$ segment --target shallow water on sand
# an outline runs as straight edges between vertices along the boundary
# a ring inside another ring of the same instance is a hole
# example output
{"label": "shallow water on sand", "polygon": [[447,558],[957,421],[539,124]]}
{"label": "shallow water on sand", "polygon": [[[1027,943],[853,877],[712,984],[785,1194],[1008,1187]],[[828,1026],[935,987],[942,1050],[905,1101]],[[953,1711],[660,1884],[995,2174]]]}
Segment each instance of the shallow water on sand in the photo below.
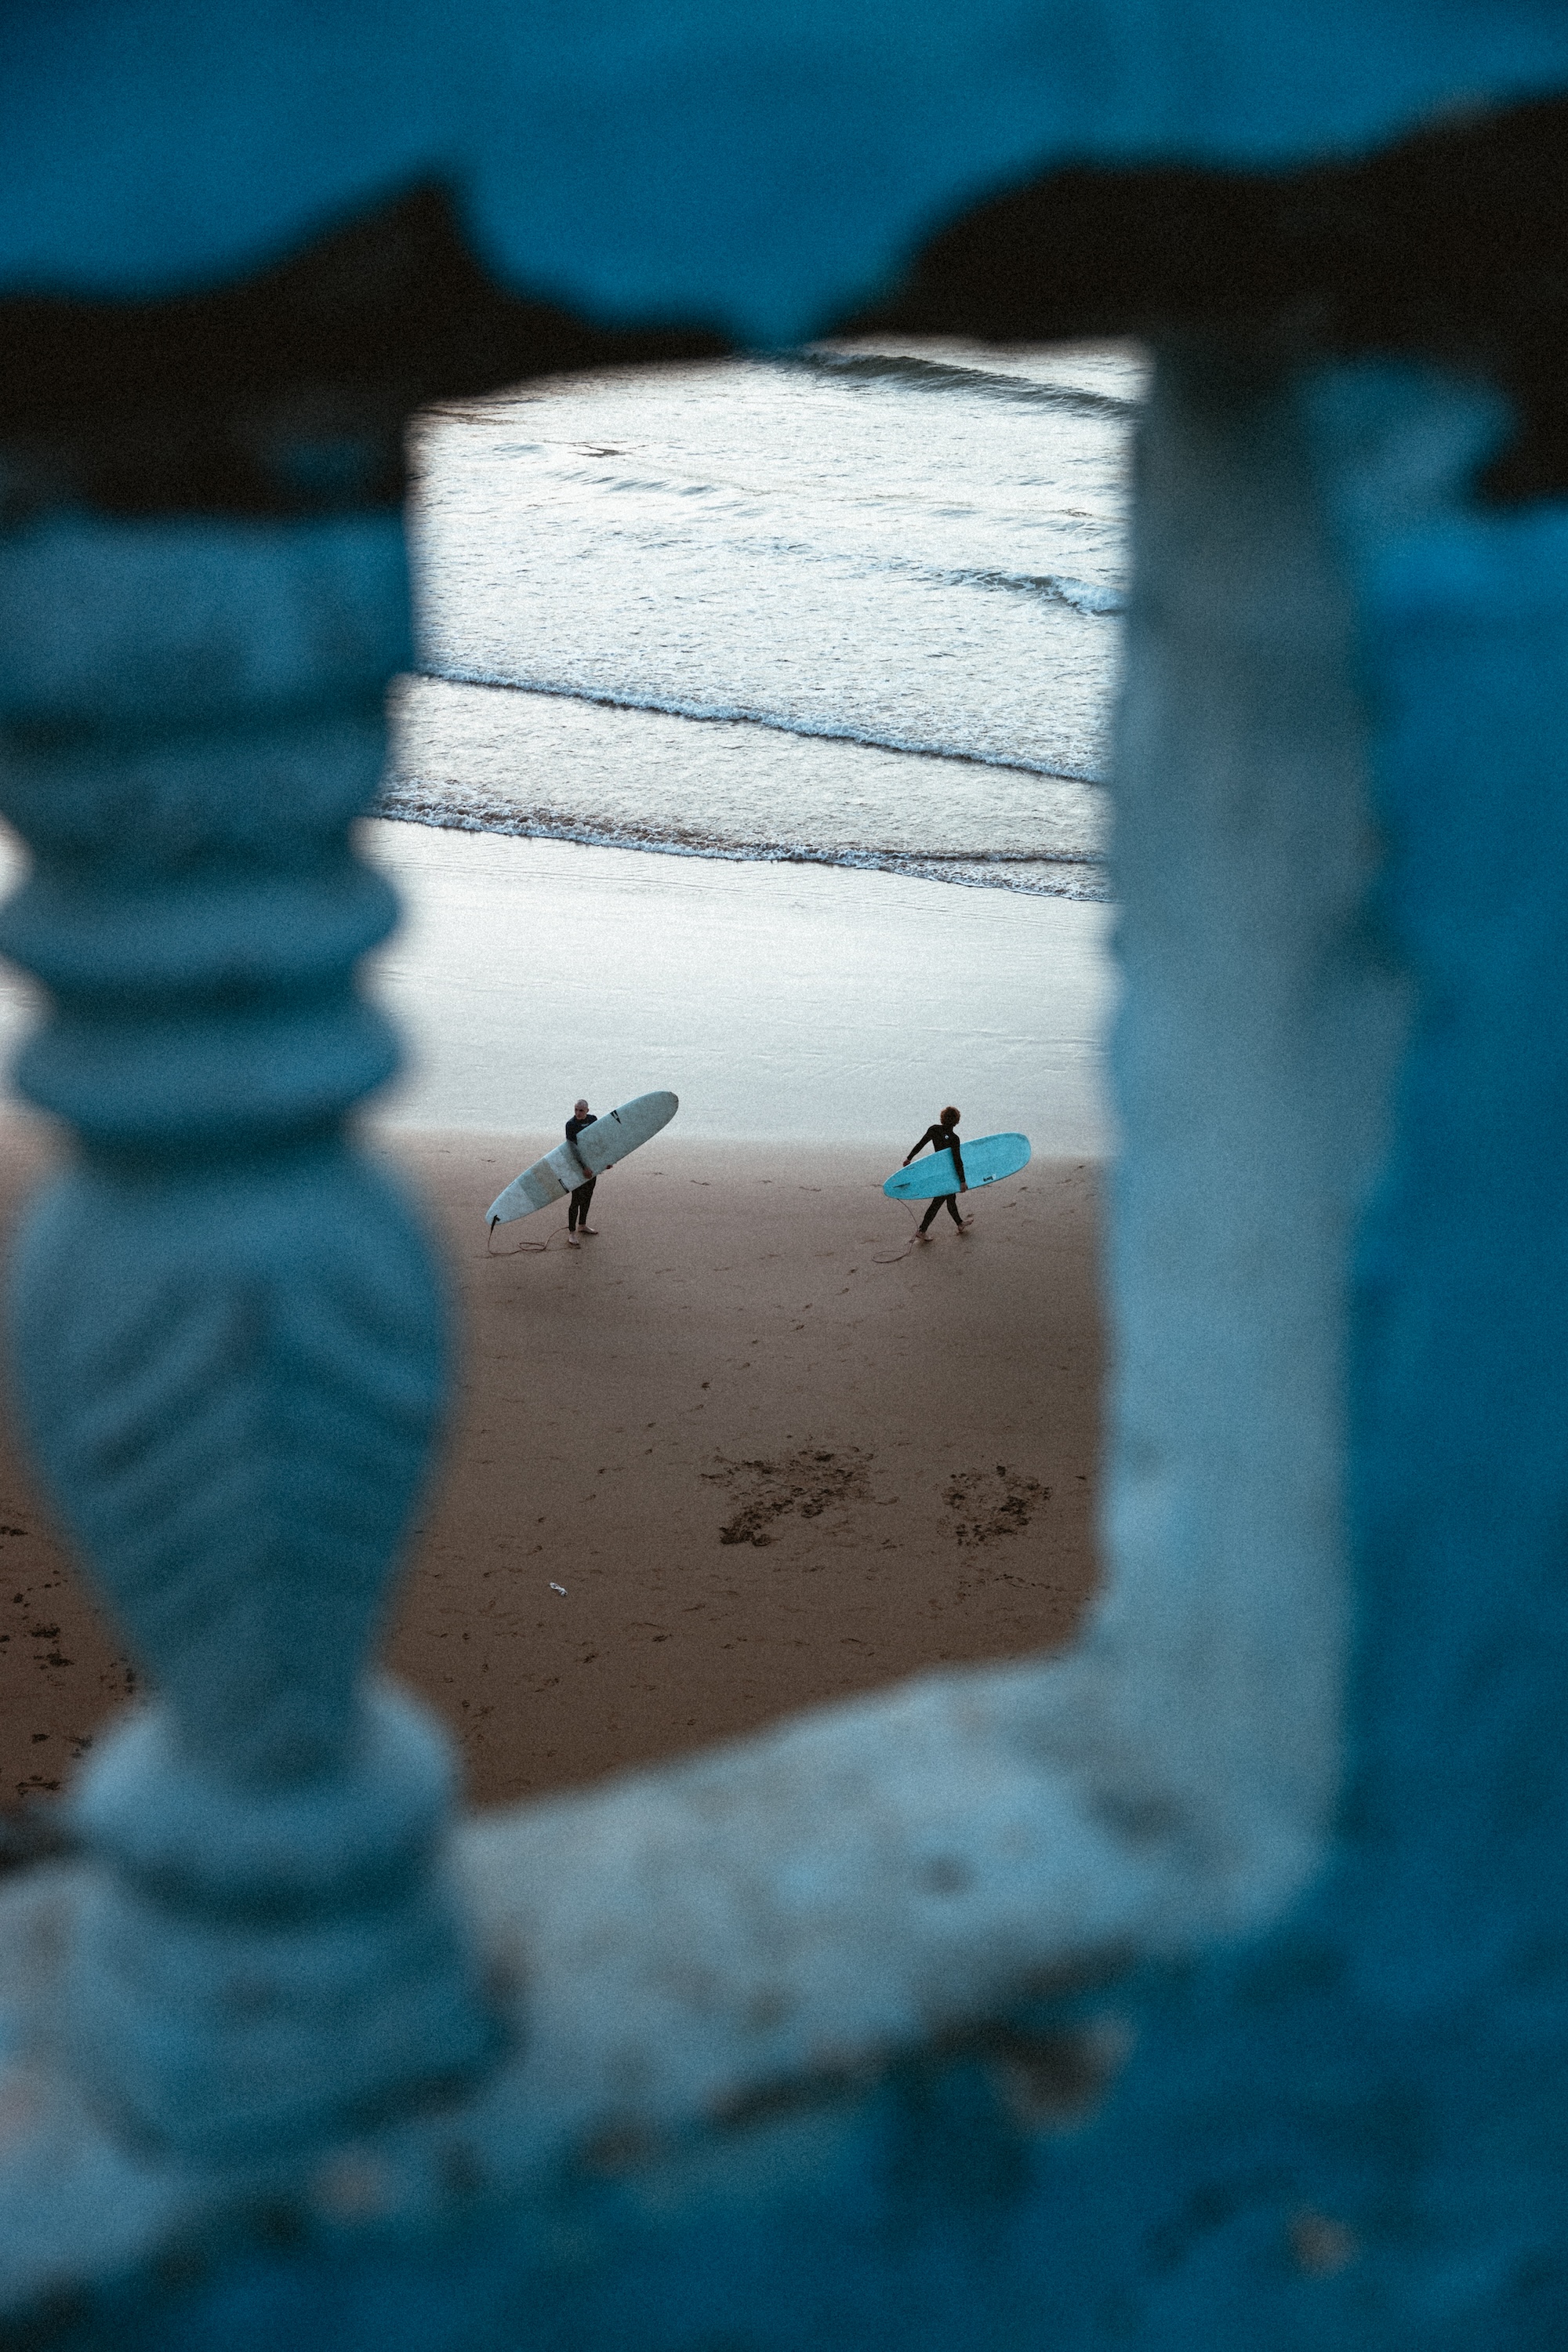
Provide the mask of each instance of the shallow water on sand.
{"label": "shallow water on sand", "polygon": [[405,893],[405,925],[374,961],[373,986],[404,1031],[409,1067],[378,1114],[399,1125],[535,1132],[585,1091],[596,1108],[661,1086],[679,1093],[681,1135],[818,1144],[876,1141],[902,1152],[945,1102],[957,1100],[969,1133],[1022,1128],[1043,1156],[1099,1157],[1110,1145],[1101,1059],[1113,994],[1109,908],[1059,898],[944,889],[894,875],[694,861],[377,823],[365,827],[367,851]]}

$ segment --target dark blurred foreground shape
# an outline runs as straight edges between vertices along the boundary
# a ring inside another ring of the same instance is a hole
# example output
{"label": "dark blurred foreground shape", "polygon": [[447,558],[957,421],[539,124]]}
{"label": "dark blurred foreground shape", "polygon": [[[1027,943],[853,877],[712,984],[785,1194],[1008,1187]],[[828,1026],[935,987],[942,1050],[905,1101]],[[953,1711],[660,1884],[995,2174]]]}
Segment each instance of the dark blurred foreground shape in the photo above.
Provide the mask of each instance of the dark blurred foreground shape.
{"label": "dark blurred foreground shape", "polygon": [[[1515,0],[1318,7],[792,0],[546,13],[409,1],[224,11],[85,0],[11,12],[0,135],[0,803],[33,857],[0,936],[50,998],[16,1081],[75,1135],[76,1160],[37,1203],[11,1278],[13,1387],[43,1479],[155,1697],[123,1718],[0,1901],[0,2341],[53,2347],[733,2352],[823,2347],[1534,2347],[1568,2331],[1568,1764],[1564,1760],[1568,1080],[1568,453],[1562,405],[1568,21]],[[380,773],[385,683],[412,658],[401,513],[404,420],[418,404],[570,369],[703,356],[841,330],[878,338],[1145,336],[1158,355],[1140,443],[1126,676],[1115,758],[1121,962],[1107,1591],[1077,1647],[1055,1661],[938,1675],[709,1757],[515,1813],[458,1822],[441,1737],[368,1663],[447,1381],[444,1297],[419,1230],[350,1125],[395,1052],[353,977],[395,910],[348,841]]]}

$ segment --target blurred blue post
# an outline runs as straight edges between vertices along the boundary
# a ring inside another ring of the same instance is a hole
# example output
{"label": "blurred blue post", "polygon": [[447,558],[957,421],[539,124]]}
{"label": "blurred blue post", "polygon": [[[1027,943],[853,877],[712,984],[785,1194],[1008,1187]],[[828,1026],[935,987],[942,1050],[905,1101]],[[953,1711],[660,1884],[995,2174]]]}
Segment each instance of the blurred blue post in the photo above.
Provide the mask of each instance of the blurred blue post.
{"label": "blurred blue post", "polygon": [[75,2063],[123,2128],[194,2156],[248,2155],[335,2131],[409,2089],[470,2075],[493,2040],[437,1872],[452,1775],[436,1727],[363,1677],[408,1511],[425,1475],[441,1398],[445,1315],[420,1236],[384,1177],[343,1140],[344,1114],[393,1066],[391,1038],[353,989],[353,961],[391,926],[391,893],[351,853],[347,826],[374,793],[383,759],[384,688],[409,649],[403,537],[396,516],[292,525],[53,520],[0,547],[0,804],[32,852],[32,873],[0,917],[0,946],[46,983],[53,1012],[21,1056],[20,1087],[75,1132],[78,1160],[34,1205],[13,1271],[11,1328],[19,1404],[55,1502],[157,1696],[101,1743],[75,1796],[80,1827],[103,1868],[79,1914],[64,2028]]}

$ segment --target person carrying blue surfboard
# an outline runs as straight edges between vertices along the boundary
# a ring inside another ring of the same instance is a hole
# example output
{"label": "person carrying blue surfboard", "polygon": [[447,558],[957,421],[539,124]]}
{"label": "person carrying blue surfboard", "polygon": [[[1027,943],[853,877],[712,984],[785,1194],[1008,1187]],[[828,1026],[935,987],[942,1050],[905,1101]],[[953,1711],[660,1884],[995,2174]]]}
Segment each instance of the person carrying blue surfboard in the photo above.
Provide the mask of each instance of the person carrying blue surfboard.
{"label": "person carrying blue surfboard", "polygon": [[[901,1163],[906,1167],[929,1145],[934,1152],[951,1151],[960,1192],[968,1192],[957,1130],[961,1114],[956,1107],[943,1108],[939,1121],[927,1129]],[[954,1193],[944,1193],[932,1198],[916,1234],[916,1240],[930,1241],[929,1228],[939,1210],[945,1205],[961,1236],[967,1236],[968,1222],[958,1211]]]}

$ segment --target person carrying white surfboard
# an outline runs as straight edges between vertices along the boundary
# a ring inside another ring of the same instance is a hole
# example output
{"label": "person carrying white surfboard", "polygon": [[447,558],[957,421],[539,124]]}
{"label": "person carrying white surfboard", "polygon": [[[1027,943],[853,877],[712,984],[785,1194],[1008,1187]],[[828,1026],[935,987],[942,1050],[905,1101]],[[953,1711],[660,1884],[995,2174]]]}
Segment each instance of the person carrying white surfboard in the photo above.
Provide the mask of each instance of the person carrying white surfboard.
{"label": "person carrying white surfboard", "polygon": [[[581,1098],[567,1129],[567,1139],[524,1170],[505,1187],[485,1213],[488,1226],[514,1222],[549,1207],[567,1196],[592,1193],[592,1181],[623,1160],[667,1126],[679,1108],[679,1098],[671,1092],[660,1090],[637,1097],[596,1118]],[[577,1210],[579,1231],[586,1225],[582,1205]],[[577,1234],[568,1232],[567,1239],[575,1244]]]}
{"label": "person carrying white surfboard", "polygon": [[[597,1232],[587,1223],[588,1213],[597,1178],[590,1175],[585,1181],[572,1190],[569,1202],[567,1239],[570,1246],[578,1246],[576,1236],[579,1230],[592,1238]],[[596,1122],[596,1117],[591,1111],[586,1098],[579,1098],[574,1105],[574,1116],[565,1125],[566,1142],[574,1148],[579,1132]]]}
{"label": "person carrying white surfboard", "polygon": [[[929,1128],[901,1163],[906,1167],[929,1145],[934,1152],[951,1151],[960,1192],[968,1192],[957,1130],[961,1114],[957,1108],[950,1106],[942,1109],[939,1121]],[[944,1193],[932,1198],[916,1234],[916,1240],[930,1241],[929,1228],[940,1210],[945,1205],[961,1236],[967,1236],[968,1222],[959,1212],[954,1193]]]}

